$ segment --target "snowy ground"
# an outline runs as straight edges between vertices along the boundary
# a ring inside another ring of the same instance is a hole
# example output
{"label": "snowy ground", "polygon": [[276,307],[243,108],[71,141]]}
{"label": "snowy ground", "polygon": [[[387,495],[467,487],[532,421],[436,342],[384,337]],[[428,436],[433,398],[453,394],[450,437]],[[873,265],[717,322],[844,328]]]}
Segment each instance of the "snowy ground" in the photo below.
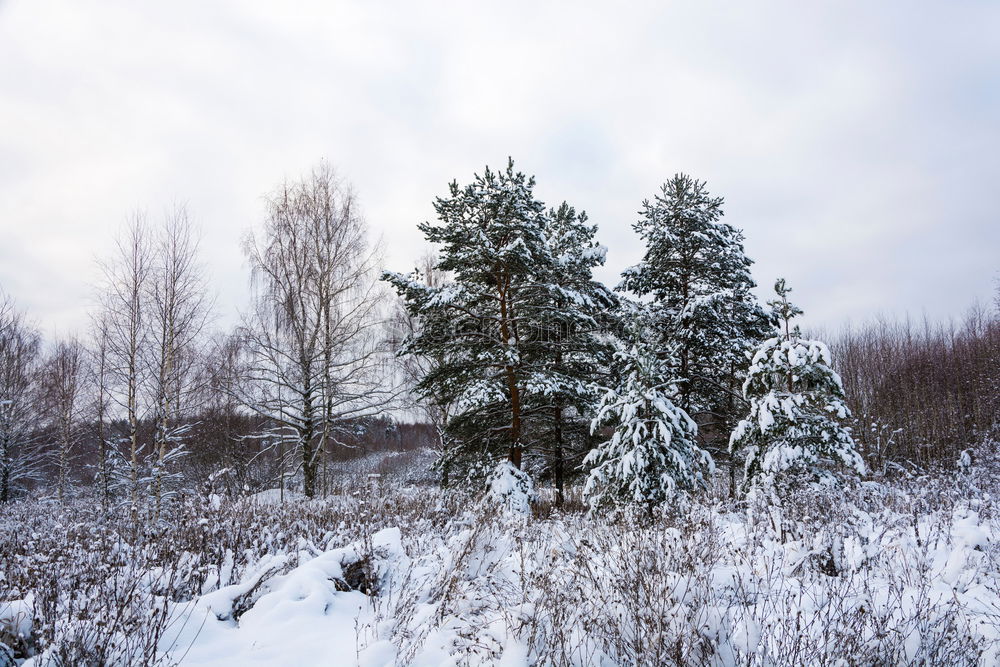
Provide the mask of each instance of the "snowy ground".
{"label": "snowy ground", "polygon": [[996,478],[986,469],[973,473],[928,475],[882,483],[869,482],[776,509],[711,497],[687,502],[651,520],[641,514],[596,519],[577,512],[556,513],[545,507],[533,518],[506,516],[462,498],[423,488],[368,487],[321,500],[193,499],[160,535],[129,535],[121,527],[93,521],[93,506],[22,503],[5,519],[5,529],[19,532],[0,545],[0,638],[25,665],[78,664],[95,655],[107,662],[200,665],[617,665],[996,664],[1000,663],[1000,516],[996,512]]}

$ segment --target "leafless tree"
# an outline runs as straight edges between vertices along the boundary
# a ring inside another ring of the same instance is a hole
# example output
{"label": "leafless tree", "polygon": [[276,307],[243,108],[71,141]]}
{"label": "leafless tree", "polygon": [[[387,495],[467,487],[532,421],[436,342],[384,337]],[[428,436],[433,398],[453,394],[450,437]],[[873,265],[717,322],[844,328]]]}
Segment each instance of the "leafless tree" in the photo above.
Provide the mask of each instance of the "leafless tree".
{"label": "leafless tree", "polygon": [[1000,316],[1000,275],[994,280],[995,290],[994,299],[995,315]]}
{"label": "leafless tree", "polygon": [[[407,391],[407,409],[414,409],[434,427],[438,435],[438,446],[444,448],[444,428],[447,424],[452,406],[447,403],[441,403],[419,397],[414,391],[417,384],[421,381],[435,368],[441,365],[442,359],[430,356],[406,353],[403,349],[403,341],[416,335],[422,327],[420,318],[410,313],[401,300],[397,300],[391,317],[389,342],[392,350],[396,355],[396,363],[403,385]],[[424,284],[434,288],[443,286],[448,280],[447,273],[437,268],[437,258],[434,252],[429,250],[420,257],[415,268],[415,273]]]}
{"label": "leafless tree", "polygon": [[921,464],[944,460],[954,462],[963,450],[988,437],[997,437],[1000,418],[1000,320],[986,309],[978,306],[970,309],[961,323],[935,324],[925,319],[917,325],[909,319],[894,321],[882,318],[858,327],[846,328],[832,339],[832,347],[852,411],[859,423],[854,436],[864,447],[873,467],[878,468],[891,461],[909,460]]}
{"label": "leafless tree", "polygon": [[102,315],[92,319],[92,345],[89,350],[90,362],[87,366],[88,393],[91,397],[91,415],[95,422],[98,453],[97,470],[95,480],[104,510],[109,508],[111,493],[111,475],[109,455],[109,437],[108,424],[110,404],[109,339],[107,318]]}
{"label": "leafless tree", "polygon": [[48,409],[57,453],[57,491],[60,501],[64,500],[70,479],[70,466],[80,433],[80,428],[84,373],[85,351],[79,340],[73,337],[58,342],[45,362],[41,375],[41,391]]}
{"label": "leafless tree", "polygon": [[182,416],[192,408],[199,380],[197,370],[199,338],[203,332],[210,313],[210,302],[203,270],[197,260],[198,244],[186,211],[180,207],[166,217],[153,248],[148,281],[150,378],[152,382],[151,401],[156,423],[153,444],[156,461],[153,467],[152,492],[158,516],[164,490],[164,479],[168,458],[178,453],[185,426],[181,421]]}
{"label": "leafless tree", "polygon": [[291,445],[299,450],[305,495],[315,495],[320,453],[350,429],[352,422],[382,412],[396,395],[383,334],[382,307],[385,297],[376,279],[377,249],[368,244],[367,229],[350,188],[338,180],[331,169],[323,165],[301,181],[286,184],[269,198],[268,215],[259,236],[250,235],[244,245],[251,267],[255,301],[239,332],[247,351],[241,382],[236,385],[242,403],[276,425],[271,435],[284,446]]}
{"label": "leafless tree", "polygon": [[38,416],[33,394],[35,386],[40,344],[40,336],[37,330],[26,322],[24,316],[6,294],[0,291],[0,504],[10,501],[17,486],[29,480],[38,478],[43,455],[34,437],[37,430]]}
{"label": "leafless tree", "polygon": [[104,276],[101,321],[107,336],[107,367],[113,390],[109,394],[112,400],[123,412],[126,421],[131,489],[132,514],[138,512],[139,498],[141,444],[139,438],[139,421],[146,399],[144,388],[148,373],[143,357],[148,342],[147,309],[147,296],[151,270],[151,251],[145,219],[141,214],[135,214],[119,235],[112,259],[102,265]]}

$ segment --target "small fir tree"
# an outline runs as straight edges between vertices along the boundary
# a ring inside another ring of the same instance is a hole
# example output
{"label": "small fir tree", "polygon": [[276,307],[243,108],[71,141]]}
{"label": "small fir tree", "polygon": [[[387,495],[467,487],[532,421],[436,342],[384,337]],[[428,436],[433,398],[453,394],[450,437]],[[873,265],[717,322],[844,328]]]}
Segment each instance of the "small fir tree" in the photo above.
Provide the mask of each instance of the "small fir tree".
{"label": "small fir tree", "polygon": [[730,452],[744,459],[743,491],[758,487],[782,491],[798,480],[804,479],[810,483],[835,480],[832,463],[862,475],[866,468],[848,429],[842,424],[850,415],[840,377],[832,368],[830,352],[823,342],[803,339],[797,326],[793,327],[791,321],[803,312],[787,300],[790,290],[780,278],[774,287],[779,298],[769,302],[782,329],[779,335],[764,342],[755,352],[743,389],[744,398],[750,403],[750,414],[737,425],[730,438]]}
{"label": "small fir tree", "polygon": [[649,350],[638,345],[615,354],[622,376],[621,385],[606,392],[591,428],[595,430],[608,423],[614,429],[611,438],[590,452],[584,462],[592,467],[584,491],[587,503],[593,509],[612,504],[643,504],[649,511],[668,500],[678,491],[704,486],[714,467],[711,457],[697,445],[697,425],[684,410],[673,403],[675,385],[665,381],[665,363]]}
{"label": "small fir tree", "polygon": [[510,461],[501,461],[491,473],[487,479],[487,501],[499,509],[502,514],[521,516],[529,516],[531,512],[531,505],[536,499],[533,483],[530,476],[524,471],[513,466]]}

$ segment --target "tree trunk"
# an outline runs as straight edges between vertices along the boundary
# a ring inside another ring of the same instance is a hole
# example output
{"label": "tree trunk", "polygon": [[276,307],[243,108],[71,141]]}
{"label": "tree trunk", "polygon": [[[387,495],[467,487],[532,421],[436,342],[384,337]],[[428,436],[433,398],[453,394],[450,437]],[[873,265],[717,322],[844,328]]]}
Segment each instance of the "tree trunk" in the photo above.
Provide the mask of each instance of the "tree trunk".
{"label": "tree trunk", "polygon": [[163,334],[165,342],[161,348],[160,389],[160,416],[157,428],[158,441],[157,446],[157,463],[154,493],[156,503],[155,518],[159,518],[162,507],[164,464],[168,451],[168,436],[170,425],[170,414],[171,408],[169,383],[173,371],[172,362],[173,333],[169,327],[164,327]]}
{"label": "tree trunk", "polygon": [[[511,404],[511,415],[510,444],[508,459],[511,464],[520,470],[522,459],[521,432],[521,398],[514,367],[507,364],[504,368]],[[498,279],[498,283],[501,287],[499,294],[500,324],[500,330],[503,341],[508,345],[517,343],[517,334],[516,329],[510,321],[511,314],[511,306],[508,301],[510,277],[505,275],[503,280]],[[498,271],[498,277],[503,274]]]}
{"label": "tree trunk", "polygon": [[68,483],[69,471],[69,453],[72,437],[70,420],[73,416],[64,413],[61,418],[63,419],[61,439],[58,484],[58,498],[60,502],[64,501],[66,487]]}
{"label": "tree trunk", "polygon": [[561,405],[558,401],[556,405],[553,409],[554,425],[554,434],[553,475],[556,492],[555,503],[556,507],[561,507],[564,503],[564,466],[563,443],[562,415],[563,409]]}
{"label": "tree trunk", "polygon": [[9,438],[4,434],[2,437],[2,443],[0,443],[0,503],[7,503],[10,499],[10,471],[11,467],[10,448]]}
{"label": "tree trunk", "polygon": [[99,413],[97,429],[98,427],[99,469],[101,477],[101,500],[103,509],[106,511],[109,507],[110,495],[110,483],[108,477],[108,461],[104,419],[103,408]]}
{"label": "tree trunk", "polygon": [[101,501],[103,510],[107,512],[110,502],[110,482],[108,478],[108,465],[106,435],[105,431],[106,403],[107,368],[107,335],[106,324],[102,324],[98,331],[98,362],[96,379],[97,383],[97,412],[96,419],[98,446],[100,485]]}
{"label": "tree trunk", "polygon": [[[313,498],[316,492],[316,469],[317,463],[315,433],[313,393],[314,389],[308,375],[306,375],[303,396],[303,426],[300,433],[303,467],[303,491],[306,497]],[[303,369],[311,369],[304,352],[300,364]]]}
{"label": "tree trunk", "polygon": [[514,375],[513,368],[508,366],[507,369],[507,379],[508,385],[511,395],[511,417],[510,446],[508,459],[516,468],[520,469],[522,460],[521,431],[521,401],[519,389]]}
{"label": "tree trunk", "polygon": [[[681,408],[690,413],[691,407],[691,403],[692,381],[689,375],[690,340],[685,337],[682,344],[681,351],[680,367],[681,389]],[[685,273],[683,277],[682,295],[683,303],[683,309],[686,309],[689,303],[690,277]]]}
{"label": "tree trunk", "polygon": [[[304,427],[300,435],[301,439],[303,470],[303,491],[305,496],[311,498],[315,496],[316,490],[317,467],[318,463],[316,454],[315,431],[312,419],[307,419]],[[305,400],[306,414],[311,414],[311,399],[307,396]]]}
{"label": "tree trunk", "polygon": [[137,517],[139,488],[138,479],[138,420],[136,403],[135,370],[130,368],[129,373],[128,398],[128,415],[130,450],[131,484],[131,512],[133,520]]}
{"label": "tree trunk", "polygon": [[314,497],[316,492],[317,464],[314,450],[315,446],[311,439],[303,442],[303,489],[305,496],[310,498]]}
{"label": "tree trunk", "polygon": [[284,501],[285,479],[285,459],[284,440],[280,438],[278,442],[279,448],[279,499],[282,504]]}

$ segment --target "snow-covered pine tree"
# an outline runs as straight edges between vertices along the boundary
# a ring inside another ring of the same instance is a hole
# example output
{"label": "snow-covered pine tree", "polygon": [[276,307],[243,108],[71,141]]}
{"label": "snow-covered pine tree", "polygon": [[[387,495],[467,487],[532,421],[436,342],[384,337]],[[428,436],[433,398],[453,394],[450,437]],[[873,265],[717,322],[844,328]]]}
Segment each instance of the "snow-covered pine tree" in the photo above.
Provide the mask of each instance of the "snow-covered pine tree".
{"label": "snow-covered pine tree", "polygon": [[629,350],[622,349],[615,355],[622,377],[621,386],[606,391],[592,426],[595,431],[606,423],[614,428],[611,438],[590,452],[583,463],[592,467],[583,492],[591,509],[613,504],[643,504],[649,511],[668,500],[678,491],[703,486],[714,471],[712,457],[697,445],[697,426],[688,414],[671,400],[676,388],[663,379],[667,373],[664,362],[652,350],[637,343]]}
{"label": "snow-covered pine tree", "polygon": [[589,425],[596,410],[598,396],[593,387],[606,373],[614,351],[606,332],[611,328],[609,318],[619,301],[613,293],[593,278],[592,270],[605,262],[606,248],[595,241],[596,225],[588,224],[586,214],[565,203],[550,211],[544,237],[554,258],[553,273],[549,279],[553,288],[553,302],[542,323],[548,370],[548,383],[538,389],[532,402],[532,440],[547,462],[547,470],[556,489],[556,505],[563,503],[566,472],[579,466],[580,461],[590,448],[592,440]]}
{"label": "snow-covered pine tree", "polygon": [[750,414],[738,424],[730,438],[730,451],[744,459],[743,489],[762,487],[781,491],[784,484],[804,477],[811,482],[835,480],[830,464],[838,464],[861,475],[865,470],[864,462],[856,450],[850,431],[841,424],[850,417],[840,377],[832,368],[830,351],[821,341],[803,339],[797,326],[792,328],[791,320],[803,312],[787,300],[790,290],[781,278],[774,284],[778,299],[769,302],[782,329],[779,334],[762,343],[754,355],[743,389],[744,398],[750,403]]}
{"label": "snow-covered pine tree", "polygon": [[643,262],[624,271],[620,289],[625,289],[640,297],[650,297],[651,330],[648,334],[660,349],[675,349],[670,370],[678,380],[678,403],[702,424],[704,434],[710,431],[728,433],[742,411],[738,391],[747,366],[747,355],[769,334],[771,325],[766,313],[750,291],[755,285],[750,273],[752,262],[744,253],[742,231],[721,221],[723,198],[710,196],[704,182],[680,173],[664,184],[653,201],[644,201],[640,219],[632,226],[647,243]]}
{"label": "snow-covered pine tree", "polygon": [[547,281],[554,271],[554,259],[545,238],[547,214],[544,204],[533,196],[534,180],[515,170],[511,160],[503,172],[487,169],[464,188],[451,182],[449,196],[435,200],[438,222],[418,225],[428,241],[439,246],[439,270],[449,272],[452,281],[442,286],[431,286],[411,276],[389,273],[384,275],[402,297],[411,313],[422,318],[422,329],[404,343],[404,352],[443,360],[424,377],[416,389],[434,403],[454,405],[446,431],[451,443],[441,464],[446,469],[492,467],[504,458],[519,469],[526,444],[525,410],[531,393],[549,385],[544,340],[538,328],[555,299],[554,287]]}

